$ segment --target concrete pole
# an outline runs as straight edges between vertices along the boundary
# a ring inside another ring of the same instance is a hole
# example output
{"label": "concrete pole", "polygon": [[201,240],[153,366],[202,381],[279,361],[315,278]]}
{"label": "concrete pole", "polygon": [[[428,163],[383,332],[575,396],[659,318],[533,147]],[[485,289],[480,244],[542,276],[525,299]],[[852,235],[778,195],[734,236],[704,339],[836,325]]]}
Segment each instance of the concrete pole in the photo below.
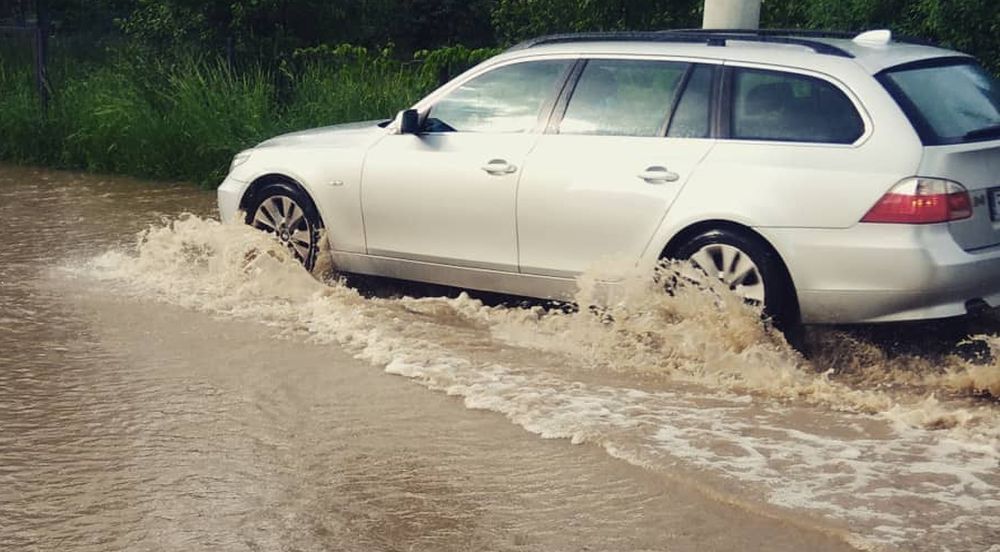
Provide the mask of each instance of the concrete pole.
{"label": "concrete pole", "polygon": [[761,0],[705,0],[704,11],[703,28],[710,29],[759,29]]}

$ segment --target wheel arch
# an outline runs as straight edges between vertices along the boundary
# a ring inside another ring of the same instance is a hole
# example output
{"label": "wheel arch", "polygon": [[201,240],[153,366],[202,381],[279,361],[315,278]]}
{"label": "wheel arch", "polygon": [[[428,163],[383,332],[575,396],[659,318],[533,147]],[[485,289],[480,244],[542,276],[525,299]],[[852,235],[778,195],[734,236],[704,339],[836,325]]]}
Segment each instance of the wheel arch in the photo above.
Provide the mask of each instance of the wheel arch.
{"label": "wheel arch", "polygon": [[272,172],[260,176],[251,181],[245,190],[239,202],[239,209],[245,212],[250,204],[254,201],[256,195],[268,185],[279,183],[293,187],[310,199],[319,218],[319,227],[322,228],[325,226],[323,217],[316,200],[307,187],[302,184],[299,180],[286,174],[281,173]]}
{"label": "wheel arch", "polygon": [[776,247],[762,234],[749,226],[728,220],[722,219],[709,219],[690,224],[674,234],[660,252],[660,258],[673,258],[682,245],[700,234],[713,230],[726,230],[744,235],[758,242],[769,250],[774,256],[782,272],[782,276],[789,287],[791,299],[797,314],[800,308],[797,287],[793,277],[783,257]]}

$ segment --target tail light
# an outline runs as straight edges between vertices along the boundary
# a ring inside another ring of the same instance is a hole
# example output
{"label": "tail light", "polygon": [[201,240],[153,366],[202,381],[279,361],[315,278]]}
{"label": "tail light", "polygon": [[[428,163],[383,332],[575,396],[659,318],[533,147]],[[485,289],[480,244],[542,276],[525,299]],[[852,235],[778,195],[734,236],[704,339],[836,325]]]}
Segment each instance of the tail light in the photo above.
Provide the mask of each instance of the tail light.
{"label": "tail light", "polygon": [[925,224],[947,222],[972,217],[972,204],[967,190],[960,184],[947,180],[927,178],[909,178],[894,186],[870,209],[860,222],[876,223]]}

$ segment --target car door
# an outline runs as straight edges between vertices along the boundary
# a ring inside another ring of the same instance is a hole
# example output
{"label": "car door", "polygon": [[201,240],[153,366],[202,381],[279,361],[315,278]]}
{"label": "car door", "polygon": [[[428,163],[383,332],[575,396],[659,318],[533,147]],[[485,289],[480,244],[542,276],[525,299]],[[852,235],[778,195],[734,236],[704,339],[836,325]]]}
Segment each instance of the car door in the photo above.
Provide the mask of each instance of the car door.
{"label": "car door", "polygon": [[717,69],[711,65],[643,59],[589,59],[561,98],[553,123],[528,157],[517,200],[520,271],[545,276],[572,277],[603,261],[637,262],[682,187],[712,146],[711,115]]}
{"label": "car door", "polygon": [[517,186],[527,154],[535,144],[573,60],[536,60],[506,64],[472,77],[448,93],[422,114],[422,131],[418,134],[387,135],[368,152],[362,177],[362,203],[368,255],[511,272],[517,271],[517,248],[515,206]]}

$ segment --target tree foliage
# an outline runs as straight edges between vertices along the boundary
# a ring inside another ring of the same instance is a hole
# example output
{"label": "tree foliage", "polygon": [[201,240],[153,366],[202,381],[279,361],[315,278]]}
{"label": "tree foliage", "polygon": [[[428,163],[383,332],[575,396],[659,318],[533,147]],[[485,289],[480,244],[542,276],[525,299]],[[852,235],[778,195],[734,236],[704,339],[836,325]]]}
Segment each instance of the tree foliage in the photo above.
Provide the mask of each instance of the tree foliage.
{"label": "tree foliage", "polygon": [[[32,25],[42,13],[53,38],[49,73],[54,99],[44,112],[36,95],[30,45],[26,40],[0,39],[0,136],[0,159],[216,184],[234,152],[281,132],[330,123],[391,116],[442,82],[520,39],[548,33],[601,30],[639,30],[699,27],[703,0],[0,0],[0,25]],[[1000,74],[1000,0],[763,0],[762,26],[857,31],[883,27],[972,53]]]}
{"label": "tree foliage", "polygon": [[[132,43],[163,55],[182,49],[199,51],[232,52],[259,60],[286,57],[299,48],[347,43],[371,47],[394,46],[394,51],[407,56],[420,50],[461,44],[472,49],[508,45],[529,37],[548,33],[599,30],[639,30],[696,27],[700,25],[703,0],[0,0],[0,22],[17,22],[44,8],[50,11],[55,33],[123,34]],[[887,27],[898,33],[927,38],[976,55],[996,70],[1000,70],[1000,6],[998,0],[763,0],[762,26],[776,28],[802,28],[856,31]]]}
{"label": "tree foliage", "polygon": [[645,30],[695,27],[700,25],[702,0],[497,0],[492,12],[492,19],[498,38],[505,43],[513,43],[533,36],[561,32],[628,30]]}
{"label": "tree foliage", "polygon": [[974,54],[995,72],[1000,72],[1000,1],[991,0],[764,0],[762,14],[762,26],[776,28],[802,28],[856,31],[880,28],[889,28],[898,34],[927,39],[949,47]]}
{"label": "tree foliage", "polygon": [[404,52],[457,44],[479,47],[493,43],[493,34],[489,19],[492,1],[432,0],[370,0],[362,2],[332,2],[324,0],[134,0],[135,7],[121,22],[121,27],[127,36],[144,45],[160,50],[180,42],[218,49],[233,48],[245,54],[268,56],[322,44],[392,45]]}

